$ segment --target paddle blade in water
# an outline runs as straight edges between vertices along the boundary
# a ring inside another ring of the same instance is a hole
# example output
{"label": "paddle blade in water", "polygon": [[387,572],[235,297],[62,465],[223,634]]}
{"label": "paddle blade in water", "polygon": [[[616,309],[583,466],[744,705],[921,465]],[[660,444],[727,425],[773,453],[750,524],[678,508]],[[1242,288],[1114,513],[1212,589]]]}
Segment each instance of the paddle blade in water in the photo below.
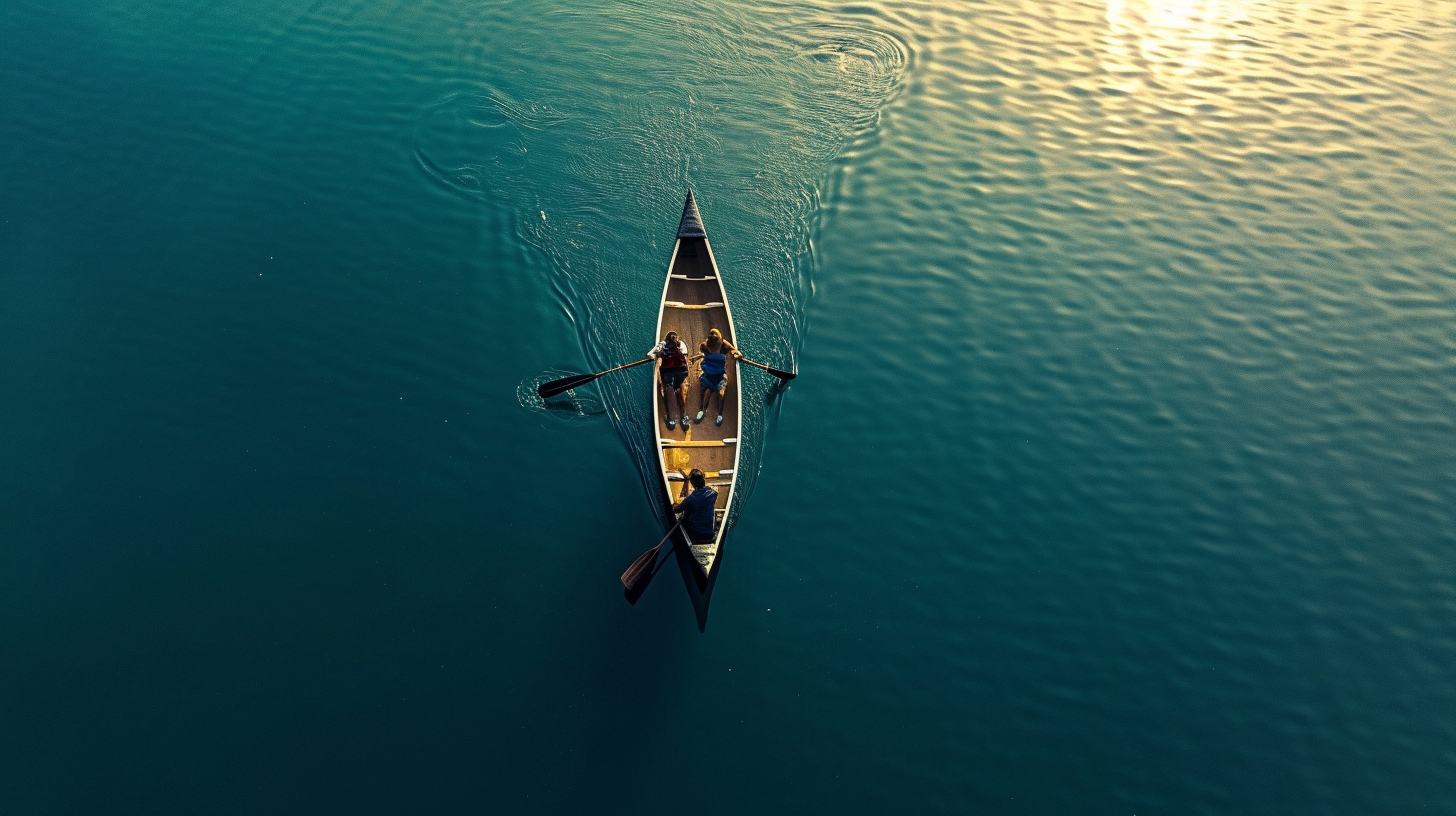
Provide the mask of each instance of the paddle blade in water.
{"label": "paddle blade in water", "polygon": [[621,576],[621,582],[628,591],[632,590],[650,570],[656,559],[659,548],[655,547],[639,556],[633,563]]}
{"label": "paddle blade in water", "polygon": [[768,372],[782,380],[786,381],[794,379],[797,375],[796,373],[780,370],[749,359],[745,357],[739,357],[741,361],[755,367]]}
{"label": "paddle blade in water", "polygon": [[596,374],[585,374],[583,375],[576,375],[547,382],[538,386],[537,393],[544,400],[590,382],[600,375]]}

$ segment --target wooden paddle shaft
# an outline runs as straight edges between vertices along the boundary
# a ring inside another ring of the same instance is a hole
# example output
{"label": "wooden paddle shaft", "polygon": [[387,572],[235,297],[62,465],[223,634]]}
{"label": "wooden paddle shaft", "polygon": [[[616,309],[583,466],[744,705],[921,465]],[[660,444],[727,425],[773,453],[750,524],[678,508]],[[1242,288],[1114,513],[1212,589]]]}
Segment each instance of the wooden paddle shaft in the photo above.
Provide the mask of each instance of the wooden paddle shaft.
{"label": "wooden paddle shaft", "polygon": [[601,372],[594,376],[599,377],[606,374],[643,364],[651,361],[655,358],[647,357],[642,359],[618,366]]}

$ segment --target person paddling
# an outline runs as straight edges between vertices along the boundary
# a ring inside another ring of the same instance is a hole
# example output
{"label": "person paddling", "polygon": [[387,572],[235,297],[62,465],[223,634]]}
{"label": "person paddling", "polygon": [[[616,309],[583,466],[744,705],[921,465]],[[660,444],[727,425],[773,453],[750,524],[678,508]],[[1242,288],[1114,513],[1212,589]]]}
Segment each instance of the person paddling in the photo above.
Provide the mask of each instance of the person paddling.
{"label": "person paddling", "polygon": [[717,491],[706,485],[706,479],[702,470],[693,468],[688,475],[688,482],[694,490],[673,506],[673,513],[682,512],[681,525],[691,543],[710,543],[714,540],[715,530],[715,508],[718,496]]}
{"label": "person paddling", "polygon": [[[668,331],[662,342],[648,352],[647,357],[659,360],[659,393],[664,401],[664,413],[669,417],[666,421],[667,428],[672,431],[680,419],[686,428],[687,423],[685,406],[687,391],[686,379],[688,372],[688,353],[686,345],[680,341],[675,331]],[[668,399],[668,392],[674,393],[675,399]],[[675,403],[676,414],[671,413]]]}
{"label": "person paddling", "polygon": [[729,353],[737,360],[743,357],[733,345],[724,339],[717,328],[709,329],[709,337],[700,344],[699,351],[691,360],[702,359],[699,383],[701,387],[700,400],[700,407],[692,422],[699,423],[703,420],[710,403],[710,397],[716,393],[718,404],[718,410],[715,422],[720,427],[723,422],[722,412],[727,385],[726,362]]}

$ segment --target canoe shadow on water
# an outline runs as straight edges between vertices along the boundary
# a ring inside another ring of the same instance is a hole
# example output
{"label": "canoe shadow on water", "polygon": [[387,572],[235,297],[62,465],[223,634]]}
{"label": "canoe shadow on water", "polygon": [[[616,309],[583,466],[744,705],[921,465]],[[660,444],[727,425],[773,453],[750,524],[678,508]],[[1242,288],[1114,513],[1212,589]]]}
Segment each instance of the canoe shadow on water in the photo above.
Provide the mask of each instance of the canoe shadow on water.
{"label": "canoe shadow on water", "polygon": [[764,404],[777,410],[779,401],[783,394],[785,394],[790,385],[790,381],[775,378],[775,383],[767,389],[764,398]]}
{"label": "canoe shadow on water", "polygon": [[[711,576],[704,578],[695,561],[675,533],[673,544],[669,552],[660,554],[654,563],[652,569],[631,588],[624,588],[624,599],[633,606],[645,593],[659,572],[666,568],[669,560],[676,561],[695,613],[696,621],[700,632],[705,631],[711,597],[720,569],[727,554],[727,541],[714,563]],[[763,398],[770,417],[776,416],[781,406],[781,398],[791,384],[787,381],[778,380],[766,391]]]}
{"label": "canoe shadow on water", "polygon": [[697,625],[700,632],[705,632],[711,595],[725,553],[721,553],[714,563],[711,576],[705,579],[676,532],[669,552],[660,553],[651,570],[632,588],[624,588],[624,597],[630,605],[635,605],[656,577],[659,572],[667,568],[669,561],[676,561],[694,609]]}
{"label": "canoe shadow on water", "polygon": [[[539,384],[571,375],[571,371],[553,368],[525,378],[516,387],[518,403],[527,410],[547,414],[567,423],[577,423],[594,420],[607,414],[607,408],[603,400],[589,388],[574,389],[544,400],[536,393]],[[665,545],[650,571],[631,589],[624,588],[624,598],[633,606],[643,596],[660,571],[667,568],[669,560],[676,561],[694,611],[699,630],[705,632],[711,595],[723,558],[721,554],[715,561],[712,575],[705,580],[685,545],[679,540],[670,548]],[[764,394],[763,398],[769,414],[776,414],[788,383],[776,381]]]}

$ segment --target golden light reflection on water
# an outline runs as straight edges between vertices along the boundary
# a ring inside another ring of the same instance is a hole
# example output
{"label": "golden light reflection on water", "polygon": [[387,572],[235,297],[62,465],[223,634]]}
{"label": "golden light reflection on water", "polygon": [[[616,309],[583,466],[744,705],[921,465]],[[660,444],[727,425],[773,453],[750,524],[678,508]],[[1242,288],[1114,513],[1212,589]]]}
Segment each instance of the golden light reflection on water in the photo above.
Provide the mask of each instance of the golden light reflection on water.
{"label": "golden light reflection on water", "polygon": [[[1327,70],[1352,69],[1363,75],[1387,72],[1392,64],[1402,60],[1401,49],[1450,38],[1448,27],[1456,20],[1456,3],[1433,0],[1385,0],[1381,2],[1319,2],[1315,0],[1270,3],[1253,0],[1105,0],[1106,27],[1099,54],[1102,69],[1116,80],[1115,87],[1128,93],[1152,83],[1169,90],[1184,89],[1196,79],[1200,85],[1237,83],[1251,62],[1278,71],[1282,66],[1268,66],[1269,47],[1292,60],[1294,68],[1318,62]],[[1332,55],[1345,55],[1345,64],[1329,61]]]}
{"label": "golden light reflection on water", "polygon": [[1103,69],[1110,74],[1127,77],[1127,92],[1142,86],[1144,76],[1162,85],[1179,86],[1198,76],[1229,71],[1240,58],[1244,39],[1252,24],[1243,2],[1236,0],[1108,0],[1106,15],[1108,27],[1101,60]]}

